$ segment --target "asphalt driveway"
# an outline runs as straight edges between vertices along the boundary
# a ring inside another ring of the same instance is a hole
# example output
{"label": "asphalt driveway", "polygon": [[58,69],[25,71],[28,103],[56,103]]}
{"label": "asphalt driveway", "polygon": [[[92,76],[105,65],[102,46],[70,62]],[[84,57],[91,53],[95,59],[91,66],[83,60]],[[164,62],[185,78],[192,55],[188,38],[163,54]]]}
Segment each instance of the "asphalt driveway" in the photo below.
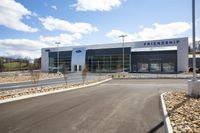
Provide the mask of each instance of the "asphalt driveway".
{"label": "asphalt driveway", "polygon": [[[64,78],[55,78],[53,79],[40,80],[38,83],[39,84],[33,84],[33,82],[31,81],[27,81],[15,83],[6,83],[0,84],[0,91],[9,90],[20,89],[24,88],[28,88],[40,86],[46,86],[58,84],[62,84],[66,82],[65,81]],[[68,79],[68,83],[75,83],[82,82],[82,78],[81,73],[71,73],[67,75]],[[99,78],[99,74],[93,73],[88,73],[86,81],[87,80],[92,80],[97,79]],[[103,77],[106,74],[102,74]]]}
{"label": "asphalt driveway", "polygon": [[0,105],[0,132],[5,133],[76,133],[143,133],[154,132],[163,133],[163,125],[160,110],[159,96],[162,92],[171,90],[186,89],[187,85],[187,80],[181,79],[131,79],[129,80],[114,80],[95,86],[72,91],[64,92],[40,97],[32,98],[24,100],[3,104]]}

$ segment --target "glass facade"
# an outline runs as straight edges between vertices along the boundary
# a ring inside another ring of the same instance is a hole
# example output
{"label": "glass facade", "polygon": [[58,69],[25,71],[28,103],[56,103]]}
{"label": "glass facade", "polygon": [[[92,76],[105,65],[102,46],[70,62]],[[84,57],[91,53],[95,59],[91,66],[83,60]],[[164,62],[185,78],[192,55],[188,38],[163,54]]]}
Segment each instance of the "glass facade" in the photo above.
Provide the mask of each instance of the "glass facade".
{"label": "glass facade", "polygon": [[[177,71],[177,52],[176,50],[168,51],[160,51],[138,52],[131,52],[131,48],[124,48],[124,70],[127,72],[156,73],[176,73]],[[111,48],[107,49],[90,49],[86,50],[86,55],[85,59],[87,68],[88,67],[89,72],[121,72],[123,69],[123,48]],[[49,72],[57,72],[57,68],[61,72],[63,71],[63,67],[66,67],[68,71],[71,71],[71,65],[72,51],[60,51],[59,54],[59,66],[56,65],[58,65],[58,61],[57,56],[58,56],[58,52],[49,52]],[[81,70],[81,66],[74,68]]]}
{"label": "glass facade", "polygon": [[[71,53],[73,52],[69,51],[60,51],[59,54],[57,53],[59,52],[49,52],[49,72],[57,72],[57,70],[58,68],[61,73],[63,71],[63,67],[66,67],[68,71],[71,71]],[[58,55],[59,55],[59,68],[58,65]]]}
{"label": "glass facade", "polygon": [[138,63],[138,72],[148,72],[149,66],[147,63]]}
{"label": "glass facade", "polygon": [[177,72],[177,51],[175,50],[171,51],[162,51],[144,52],[132,52],[131,55],[131,66],[132,72],[142,72],[159,73],[173,73]]}
{"label": "glass facade", "polygon": [[[86,64],[90,72],[119,72],[123,70],[123,48],[113,48],[111,49],[103,49],[87,50],[86,55]],[[130,48],[124,48],[124,69],[125,71],[129,71],[130,65],[130,54],[131,56]]]}

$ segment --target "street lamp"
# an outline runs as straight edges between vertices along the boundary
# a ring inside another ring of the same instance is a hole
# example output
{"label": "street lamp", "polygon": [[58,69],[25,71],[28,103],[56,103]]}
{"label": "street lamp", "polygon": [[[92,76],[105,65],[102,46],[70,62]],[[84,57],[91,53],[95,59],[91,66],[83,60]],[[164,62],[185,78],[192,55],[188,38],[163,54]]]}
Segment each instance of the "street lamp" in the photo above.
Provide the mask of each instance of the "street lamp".
{"label": "street lamp", "polygon": [[192,32],[193,48],[193,77],[192,79],[188,81],[188,95],[192,97],[196,98],[200,97],[200,82],[198,79],[197,81],[196,72],[196,49],[195,44],[196,46],[195,42],[196,44],[195,39],[195,0],[192,0]]}
{"label": "street lamp", "polygon": [[121,35],[118,37],[122,38],[123,51],[123,73],[124,71],[124,38],[128,36],[126,35]]}
{"label": "street lamp", "polygon": [[196,73],[196,53],[195,38],[195,0],[192,0],[192,33],[193,47],[193,76],[192,80],[195,81],[197,80]]}
{"label": "street lamp", "polygon": [[57,43],[57,73],[59,73],[59,44],[62,44],[59,42],[55,42],[56,45]]}

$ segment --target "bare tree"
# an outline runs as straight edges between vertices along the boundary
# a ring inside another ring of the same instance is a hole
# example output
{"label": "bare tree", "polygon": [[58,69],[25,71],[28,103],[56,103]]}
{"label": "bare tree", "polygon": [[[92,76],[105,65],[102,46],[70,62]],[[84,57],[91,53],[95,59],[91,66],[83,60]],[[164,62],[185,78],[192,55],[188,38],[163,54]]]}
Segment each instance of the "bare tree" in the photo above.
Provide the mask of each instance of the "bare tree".
{"label": "bare tree", "polygon": [[99,77],[99,81],[101,78],[101,74],[99,61],[98,59],[98,69]]}
{"label": "bare tree", "polygon": [[29,66],[29,70],[32,82],[34,82],[32,83],[37,85],[39,83],[40,75],[40,70],[35,70],[35,65],[34,64],[30,64]]}
{"label": "bare tree", "polygon": [[87,67],[84,67],[83,71],[82,69],[82,79],[84,85],[87,77],[87,73],[88,73]]}
{"label": "bare tree", "polygon": [[2,58],[0,58],[0,72],[3,72],[4,70],[4,59]]}
{"label": "bare tree", "polygon": [[122,68],[120,64],[117,64],[116,68],[117,66],[117,77],[120,78],[121,73],[120,73],[122,70]]}
{"label": "bare tree", "polygon": [[63,66],[63,74],[62,72],[63,76],[63,77],[65,81],[66,86],[68,86],[68,80],[67,73],[67,69],[65,64],[61,65]]}

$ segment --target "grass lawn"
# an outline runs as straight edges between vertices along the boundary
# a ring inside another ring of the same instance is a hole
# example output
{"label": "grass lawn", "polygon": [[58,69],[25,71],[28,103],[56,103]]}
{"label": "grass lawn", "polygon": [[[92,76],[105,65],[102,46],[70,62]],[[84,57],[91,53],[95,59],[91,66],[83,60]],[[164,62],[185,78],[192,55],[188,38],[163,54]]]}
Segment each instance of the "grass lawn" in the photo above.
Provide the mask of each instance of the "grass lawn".
{"label": "grass lawn", "polygon": [[14,62],[10,63],[4,63],[4,67],[6,71],[10,70],[8,71],[20,70],[20,67],[21,69],[27,69],[28,68],[26,63],[21,63],[21,67],[20,66],[20,63],[18,62]]}

